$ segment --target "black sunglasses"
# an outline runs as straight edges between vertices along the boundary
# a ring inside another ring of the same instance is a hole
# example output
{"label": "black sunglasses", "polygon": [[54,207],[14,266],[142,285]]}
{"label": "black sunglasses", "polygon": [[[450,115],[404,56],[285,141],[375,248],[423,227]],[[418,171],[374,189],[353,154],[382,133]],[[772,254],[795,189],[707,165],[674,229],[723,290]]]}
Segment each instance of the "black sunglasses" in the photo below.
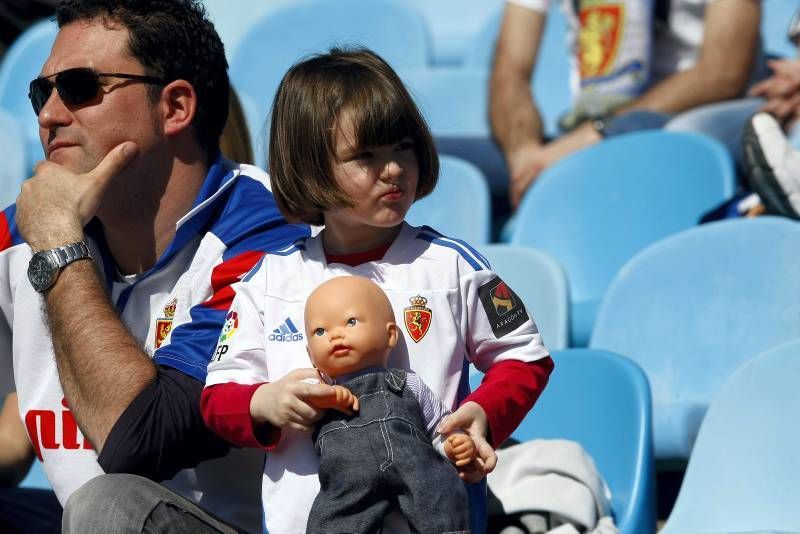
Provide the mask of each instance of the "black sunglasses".
{"label": "black sunglasses", "polygon": [[77,106],[89,102],[95,98],[101,86],[100,77],[113,77],[140,81],[146,83],[164,85],[166,81],[156,77],[142,75],[118,73],[98,73],[88,67],[67,69],[52,75],[39,77],[30,82],[28,95],[37,116],[46,103],[55,87],[62,101],[68,106]]}

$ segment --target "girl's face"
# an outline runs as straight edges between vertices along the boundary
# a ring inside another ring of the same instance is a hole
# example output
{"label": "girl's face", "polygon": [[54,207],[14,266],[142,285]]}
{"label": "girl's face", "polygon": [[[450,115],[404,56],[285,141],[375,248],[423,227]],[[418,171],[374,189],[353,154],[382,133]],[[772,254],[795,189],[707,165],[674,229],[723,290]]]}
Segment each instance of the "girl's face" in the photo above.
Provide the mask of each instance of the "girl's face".
{"label": "girl's face", "polygon": [[[348,113],[344,113],[336,128],[335,137],[336,159],[332,162],[333,176],[339,186],[354,202],[354,207],[331,210],[324,212],[325,225],[330,238],[337,236],[350,236],[352,243],[361,243],[356,249],[344,245],[345,250],[328,250],[334,252],[356,252],[377,247],[390,241],[395,237],[406,214],[415,199],[418,181],[418,165],[413,141],[408,137],[392,144],[368,147],[355,146],[355,136],[352,122]],[[334,249],[342,247],[340,242]]]}

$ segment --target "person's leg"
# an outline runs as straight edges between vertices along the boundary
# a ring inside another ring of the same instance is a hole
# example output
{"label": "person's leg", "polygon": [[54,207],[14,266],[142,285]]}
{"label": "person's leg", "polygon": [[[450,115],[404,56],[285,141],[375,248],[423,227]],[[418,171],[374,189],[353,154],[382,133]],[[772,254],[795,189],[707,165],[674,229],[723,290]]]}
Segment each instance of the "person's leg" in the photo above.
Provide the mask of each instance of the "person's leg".
{"label": "person's leg", "polygon": [[134,533],[160,533],[179,532],[233,534],[239,532],[235,527],[225,524],[186,499],[174,493],[160,484],[139,476],[127,474],[108,474],[92,479],[71,495],[65,506],[62,527],[64,534],[79,534],[104,533],[111,534]]}
{"label": "person's leg", "polygon": [[62,507],[52,490],[35,488],[9,488],[0,490],[0,532],[20,532],[55,533],[61,532]]}
{"label": "person's leg", "polygon": [[742,152],[741,145],[743,129],[749,119],[763,104],[763,100],[758,98],[746,98],[701,106],[681,113],[672,118],[664,127],[665,130],[674,131],[693,132],[707,135],[716,139],[725,145],[737,165],[742,165]]}

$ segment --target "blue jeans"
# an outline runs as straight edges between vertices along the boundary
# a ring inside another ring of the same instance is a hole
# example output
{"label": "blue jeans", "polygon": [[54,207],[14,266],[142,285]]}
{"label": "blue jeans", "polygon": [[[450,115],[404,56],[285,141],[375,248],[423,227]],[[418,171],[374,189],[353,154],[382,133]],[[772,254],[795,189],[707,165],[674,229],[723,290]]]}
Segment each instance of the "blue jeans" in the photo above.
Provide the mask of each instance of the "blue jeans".
{"label": "blue jeans", "polygon": [[[738,166],[742,160],[741,136],[745,123],[763,104],[763,100],[758,98],[744,98],[735,100],[705,105],[674,115],[643,110],[635,110],[616,117],[609,122],[605,131],[607,137],[643,130],[664,128],[664,130],[690,132],[708,135],[724,144]],[[798,129],[798,146],[800,146],[800,129]]]}
{"label": "blue jeans", "polygon": [[152,480],[129,474],[107,474],[92,479],[71,495],[65,506],[62,527],[64,534],[81,534],[104,533],[108,534],[149,533],[164,533],[235,534],[243,531],[224,523],[191,502]]}

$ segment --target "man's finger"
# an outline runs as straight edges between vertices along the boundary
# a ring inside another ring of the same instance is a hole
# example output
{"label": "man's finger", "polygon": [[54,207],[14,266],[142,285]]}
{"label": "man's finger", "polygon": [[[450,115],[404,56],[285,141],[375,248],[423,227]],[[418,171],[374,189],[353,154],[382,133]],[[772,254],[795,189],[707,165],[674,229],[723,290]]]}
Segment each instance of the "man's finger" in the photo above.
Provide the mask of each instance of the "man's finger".
{"label": "man's finger", "polygon": [[90,177],[101,182],[107,182],[122,171],[138,154],[138,147],[134,142],[126,141],[112,149],[95,168],[89,174]]}

